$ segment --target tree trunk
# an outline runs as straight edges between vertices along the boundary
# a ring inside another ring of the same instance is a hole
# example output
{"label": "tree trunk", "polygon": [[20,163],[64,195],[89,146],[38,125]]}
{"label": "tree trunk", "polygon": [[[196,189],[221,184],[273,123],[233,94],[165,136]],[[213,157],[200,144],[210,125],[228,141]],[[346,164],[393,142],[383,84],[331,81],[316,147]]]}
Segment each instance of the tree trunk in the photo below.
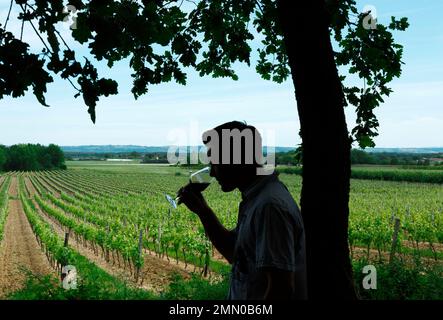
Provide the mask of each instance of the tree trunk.
{"label": "tree trunk", "polygon": [[347,235],[348,229],[350,177],[350,141],[344,113],[344,96],[333,54],[330,36],[328,18],[323,0],[290,1],[278,0],[279,20],[283,33],[294,85],[301,128],[303,155],[303,182],[300,203],[306,237],[308,284],[308,299],[356,299],[356,294],[353,282]]}

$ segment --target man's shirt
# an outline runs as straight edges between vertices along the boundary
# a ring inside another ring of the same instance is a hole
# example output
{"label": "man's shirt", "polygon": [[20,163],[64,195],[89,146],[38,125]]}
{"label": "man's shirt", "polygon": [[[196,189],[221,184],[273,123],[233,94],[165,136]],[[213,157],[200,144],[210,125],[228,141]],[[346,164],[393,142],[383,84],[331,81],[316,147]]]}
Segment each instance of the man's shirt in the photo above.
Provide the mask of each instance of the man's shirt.
{"label": "man's shirt", "polygon": [[239,207],[239,215],[237,225],[235,229],[236,235],[236,240],[228,299],[238,300],[251,299],[263,299],[267,288],[267,279],[263,270],[271,269],[278,271],[294,272],[294,290],[291,299],[307,299],[305,237],[302,219],[299,208],[284,184],[278,178],[275,173],[258,180],[242,193],[242,201]]}

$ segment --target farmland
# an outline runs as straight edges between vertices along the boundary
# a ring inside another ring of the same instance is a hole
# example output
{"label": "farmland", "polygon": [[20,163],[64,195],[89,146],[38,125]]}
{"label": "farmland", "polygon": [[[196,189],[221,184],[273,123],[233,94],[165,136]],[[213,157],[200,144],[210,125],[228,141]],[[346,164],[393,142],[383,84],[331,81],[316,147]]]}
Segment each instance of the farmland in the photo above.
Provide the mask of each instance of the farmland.
{"label": "farmland", "polygon": [[[226,282],[225,274],[229,269],[227,262],[216,252],[206,237],[197,217],[182,206],[174,210],[166,200],[165,194],[173,195],[187,181],[189,173],[187,169],[165,166],[126,164],[106,164],[98,162],[68,162],[68,171],[16,172],[3,174],[0,178],[0,233],[3,237],[0,253],[0,264],[10,245],[15,219],[21,221],[22,229],[33,235],[19,240],[27,244],[28,250],[38,251],[34,260],[39,261],[39,268],[19,256],[17,263],[22,263],[32,271],[38,271],[57,279],[63,265],[73,265],[78,269],[80,289],[70,290],[69,294],[86,298],[100,298],[148,299],[169,297],[167,291],[173,278],[178,276],[185,281],[197,277],[209,283],[208,288]],[[383,266],[389,265],[389,253],[391,249],[395,220],[399,218],[400,224],[396,246],[397,255],[410,268],[415,269],[414,259],[432,265],[433,275],[441,276],[439,267],[443,259],[443,186],[439,184],[362,180],[352,179],[351,184],[349,238],[351,253],[357,269],[361,261],[375,261]],[[222,223],[229,228],[235,228],[238,204],[241,199],[240,192],[222,193],[217,183],[213,183],[205,193],[208,203],[219,216]],[[280,176],[298,203],[300,197],[301,179],[298,175],[282,174]],[[15,277],[17,284],[15,288],[0,288],[5,296],[23,288],[23,278]],[[0,272],[5,272],[18,267],[5,263]]]}

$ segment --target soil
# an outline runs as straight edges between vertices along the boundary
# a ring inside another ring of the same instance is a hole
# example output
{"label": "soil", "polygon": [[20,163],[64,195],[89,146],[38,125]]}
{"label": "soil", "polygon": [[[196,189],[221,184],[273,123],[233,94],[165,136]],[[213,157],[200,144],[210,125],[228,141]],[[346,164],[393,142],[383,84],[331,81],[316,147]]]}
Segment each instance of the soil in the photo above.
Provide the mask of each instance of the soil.
{"label": "soil", "polygon": [[[421,250],[431,250],[431,246],[429,242],[418,242],[418,249]],[[417,248],[417,245],[415,241],[403,240],[402,243],[402,245],[407,247],[409,248],[413,248],[413,249]],[[443,252],[443,244],[441,243],[433,243],[432,245],[435,251],[438,252]]]}
{"label": "soil", "polygon": [[[378,252],[378,250],[374,249],[369,249],[369,261],[380,261],[380,259],[385,262],[389,262],[390,253],[385,251]],[[353,260],[357,260],[361,258],[368,258],[368,253],[366,248],[354,247],[353,252]],[[406,264],[411,266],[415,265],[414,259],[413,255],[410,254],[396,253],[396,258],[403,260]],[[439,265],[443,266],[443,260],[436,260],[432,258],[424,257],[419,258],[423,264],[431,266],[434,265]]]}
{"label": "soil", "polygon": [[45,275],[53,272],[47,259],[40,247],[33,233],[30,225],[24,213],[20,200],[17,200],[17,178],[13,176],[9,191],[10,200],[9,201],[9,213],[6,221],[3,240],[0,246],[0,298],[4,298],[9,294],[23,287],[26,279],[26,274],[25,269],[37,275]]}

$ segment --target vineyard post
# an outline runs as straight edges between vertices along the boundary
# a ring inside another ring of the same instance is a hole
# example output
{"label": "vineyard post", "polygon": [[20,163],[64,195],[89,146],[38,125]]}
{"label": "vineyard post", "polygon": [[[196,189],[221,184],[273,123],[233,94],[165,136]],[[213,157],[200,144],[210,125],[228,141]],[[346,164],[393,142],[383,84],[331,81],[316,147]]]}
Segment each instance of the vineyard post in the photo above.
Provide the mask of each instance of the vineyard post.
{"label": "vineyard post", "polygon": [[139,235],[138,252],[138,260],[137,264],[136,279],[136,283],[138,282],[140,271],[140,262],[142,258],[142,254],[143,240],[143,229],[140,229]]}
{"label": "vineyard post", "polygon": [[[60,276],[62,283],[66,275],[64,275],[63,270],[67,263],[67,261],[64,261],[64,258],[61,262]],[[67,247],[68,247],[70,231],[71,231],[69,228],[68,232],[65,233],[64,244],[65,249]]]}
{"label": "vineyard post", "polygon": [[146,226],[146,232],[147,246],[148,251],[149,249],[149,226]]}
{"label": "vineyard post", "polygon": [[[105,245],[105,261],[108,262],[109,262],[109,249],[107,245]],[[110,226],[108,222],[107,227],[107,232],[106,237],[108,240],[110,233]]]}
{"label": "vineyard post", "polygon": [[158,243],[157,242],[158,246],[158,253],[160,258],[161,256],[161,231],[162,233],[161,222],[158,226],[158,235],[157,239]]}
{"label": "vineyard post", "polygon": [[209,252],[208,248],[206,245],[205,252],[205,256],[204,273],[204,277],[206,278],[208,274],[209,264],[210,263]]}
{"label": "vineyard post", "polygon": [[71,233],[71,229],[70,228],[66,234],[65,232],[64,247],[67,247],[68,246],[70,231]]}
{"label": "vineyard post", "polygon": [[187,267],[187,261],[186,256],[185,249],[186,248],[182,247],[183,256],[185,264],[185,270]]}
{"label": "vineyard post", "polygon": [[398,235],[400,224],[400,220],[399,218],[395,218],[395,223],[393,236],[392,241],[390,256],[389,260],[389,264],[391,264],[394,258],[398,240]]}

